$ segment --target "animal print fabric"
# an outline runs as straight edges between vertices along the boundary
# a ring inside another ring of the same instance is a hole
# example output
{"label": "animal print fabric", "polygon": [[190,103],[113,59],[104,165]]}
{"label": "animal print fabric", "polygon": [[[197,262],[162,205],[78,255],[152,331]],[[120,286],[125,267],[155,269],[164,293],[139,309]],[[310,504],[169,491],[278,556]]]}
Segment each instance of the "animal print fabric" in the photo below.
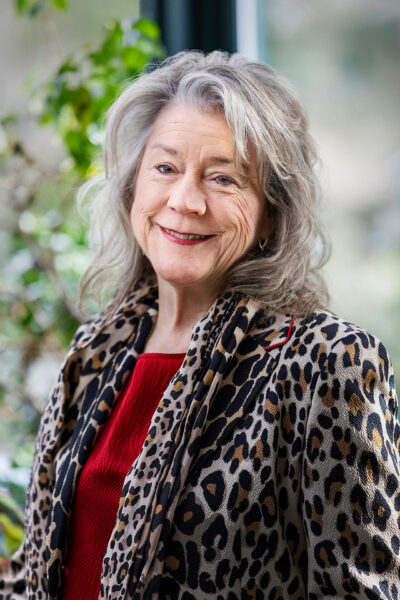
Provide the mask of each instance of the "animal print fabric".
{"label": "animal print fabric", "polygon": [[[400,434],[393,374],[385,348],[376,338],[324,310],[301,319],[279,314],[267,316],[253,300],[228,293],[215,302],[205,317],[195,325],[186,358],[167,388],[153,416],[143,448],[126,476],[114,527],[103,561],[100,600],[218,600],[277,599],[315,600],[326,597],[350,599],[400,599],[400,500],[399,467]],[[25,542],[12,561],[12,572],[0,581],[0,600],[53,600],[62,598],[62,571],[68,547],[68,525],[77,479],[87,457],[140,354],[157,314],[156,289],[142,283],[111,318],[104,315],[78,329],[40,424],[27,501]]]}

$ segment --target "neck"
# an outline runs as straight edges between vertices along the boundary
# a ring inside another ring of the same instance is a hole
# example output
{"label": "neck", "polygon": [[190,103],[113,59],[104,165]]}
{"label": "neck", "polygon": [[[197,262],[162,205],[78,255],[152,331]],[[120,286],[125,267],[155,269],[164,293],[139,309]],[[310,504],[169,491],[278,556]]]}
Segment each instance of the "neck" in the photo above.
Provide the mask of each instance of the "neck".
{"label": "neck", "polygon": [[145,352],[164,352],[169,353],[186,352],[189,346],[192,328],[197,321],[206,314],[212,304],[218,296],[218,290],[205,290],[196,286],[190,287],[176,287],[160,279],[158,283],[159,299],[159,312],[155,326],[146,343]]}

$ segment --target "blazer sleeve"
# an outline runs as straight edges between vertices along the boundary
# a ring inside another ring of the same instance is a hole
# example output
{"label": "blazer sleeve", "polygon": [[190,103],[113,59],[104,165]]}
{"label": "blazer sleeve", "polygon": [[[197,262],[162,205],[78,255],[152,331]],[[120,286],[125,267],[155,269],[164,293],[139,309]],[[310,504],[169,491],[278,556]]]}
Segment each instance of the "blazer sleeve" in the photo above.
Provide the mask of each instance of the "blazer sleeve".
{"label": "blazer sleeve", "polygon": [[8,572],[0,575],[0,600],[26,600],[25,569],[25,542],[23,542],[20,547],[11,558],[10,565]]}
{"label": "blazer sleeve", "polygon": [[328,597],[375,600],[400,597],[400,488],[399,467],[400,426],[398,419],[398,406],[391,363],[384,346],[375,338],[363,332],[355,332],[336,342],[330,353],[325,356],[318,381],[313,396],[307,421],[302,480],[302,500],[303,520],[308,550],[308,600],[315,600]]}
{"label": "blazer sleeve", "polygon": [[[32,543],[30,529],[32,521],[32,495],[35,495],[34,489],[38,479],[41,475],[41,469],[46,451],[57,445],[57,439],[53,436],[49,440],[49,431],[55,428],[54,416],[55,408],[60,396],[59,392],[63,376],[65,361],[61,369],[57,380],[50,395],[41,418],[40,426],[36,439],[33,461],[27,495],[25,514],[25,538],[20,547],[11,558],[10,565],[8,571],[0,574],[0,600],[27,600],[25,559],[28,545]],[[68,354],[80,343],[84,336],[89,333],[92,319],[79,326],[71,342]],[[53,479],[49,478],[46,485],[42,484],[43,493],[50,499],[53,489]],[[45,464],[48,468],[48,458]]]}
{"label": "blazer sleeve", "polygon": [[[46,442],[48,426],[53,420],[54,408],[54,403],[60,384],[62,377],[62,370],[50,395],[41,418],[39,430],[36,439],[35,448],[30,478],[27,491],[25,513],[25,537],[20,547],[11,558],[8,571],[0,574],[0,600],[26,600],[28,596],[26,589],[26,571],[25,567],[27,546],[31,541],[30,523],[32,522],[32,497],[35,493],[34,491],[36,480],[40,477],[41,467],[43,459],[43,449],[47,446]],[[49,497],[52,492],[52,482],[49,478],[43,491]],[[57,440],[53,440],[54,445]]]}

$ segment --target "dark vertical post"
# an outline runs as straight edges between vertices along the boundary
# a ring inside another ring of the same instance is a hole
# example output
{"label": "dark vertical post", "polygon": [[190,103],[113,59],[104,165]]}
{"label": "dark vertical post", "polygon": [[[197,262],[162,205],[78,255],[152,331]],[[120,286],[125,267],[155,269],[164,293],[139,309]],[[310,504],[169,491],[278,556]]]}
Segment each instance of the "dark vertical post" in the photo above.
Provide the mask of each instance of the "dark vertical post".
{"label": "dark vertical post", "polygon": [[142,16],[150,18],[158,23],[161,29],[162,38],[169,56],[184,49],[197,49],[207,52],[217,49],[233,52],[237,51],[236,32],[236,0],[141,0],[140,7]]}

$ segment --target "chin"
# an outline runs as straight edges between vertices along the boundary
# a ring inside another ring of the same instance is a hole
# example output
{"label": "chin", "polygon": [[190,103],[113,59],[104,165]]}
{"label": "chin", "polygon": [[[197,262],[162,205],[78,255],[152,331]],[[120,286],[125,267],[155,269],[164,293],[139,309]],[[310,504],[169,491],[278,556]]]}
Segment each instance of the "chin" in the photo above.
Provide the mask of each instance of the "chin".
{"label": "chin", "polygon": [[191,287],[202,282],[198,278],[190,277],[178,276],[162,276],[158,275],[158,278],[168,283],[173,286],[178,288]]}

